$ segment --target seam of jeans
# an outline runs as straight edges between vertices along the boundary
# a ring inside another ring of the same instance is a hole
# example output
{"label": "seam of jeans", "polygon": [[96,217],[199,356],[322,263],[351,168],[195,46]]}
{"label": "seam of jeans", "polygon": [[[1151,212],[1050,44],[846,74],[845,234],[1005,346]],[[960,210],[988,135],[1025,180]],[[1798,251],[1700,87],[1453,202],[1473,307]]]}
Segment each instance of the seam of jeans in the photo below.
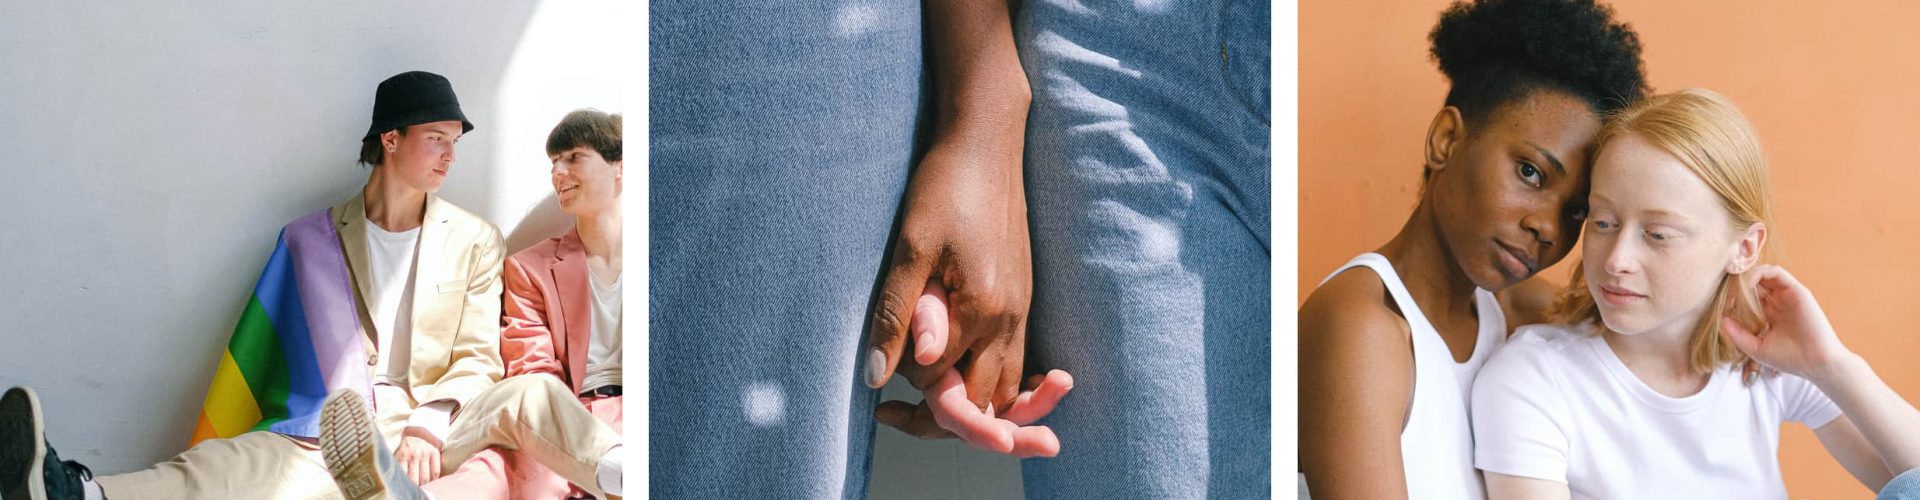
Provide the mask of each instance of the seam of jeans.
{"label": "seam of jeans", "polygon": [[1245,117],[1265,127],[1271,128],[1270,118],[1260,112],[1234,82],[1230,59],[1233,55],[1227,44],[1227,32],[1230,21],[1228,13],[1234,0],[1221,0],[1216,16],[1217,24],[1213,44],[1219,48],[1221,56],[1217,66],[1220,84],[1230,99],[1238,104]]}

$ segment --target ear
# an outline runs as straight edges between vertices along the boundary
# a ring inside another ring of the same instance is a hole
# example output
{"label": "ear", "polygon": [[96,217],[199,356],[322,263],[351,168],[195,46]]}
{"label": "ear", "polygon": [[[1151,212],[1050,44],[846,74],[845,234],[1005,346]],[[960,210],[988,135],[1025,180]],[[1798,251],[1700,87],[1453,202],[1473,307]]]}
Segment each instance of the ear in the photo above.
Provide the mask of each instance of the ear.
{"label": "ear", "polygon": [[1731,274],[1741,274],[1756,267],[1767,237],[1767,229],[1763,223],[1756,222],[1749,226],[1739,240],[1735,242],[1734,253],[1733,257],[1727,266],[1726,271]]}
{"label": "ear", "polygon": [[399,134],[398,130],[391,130],[380,134],[380,140],[384,149],[390,152],[397,149],[397,142]]}
{"label": "ear", "polygon": [[1443,169],[1454,156],[1465,141],[1467,131],[1462,114],[1456,106],[1445,106],[1432,118],[1425,142],[1425,167],[1429,173]]}
{"label": "ear", "polygon": [[623,182],[624,174],[623,161],[610,162],[613,169],[616,194],[619,194],[623,189]]}

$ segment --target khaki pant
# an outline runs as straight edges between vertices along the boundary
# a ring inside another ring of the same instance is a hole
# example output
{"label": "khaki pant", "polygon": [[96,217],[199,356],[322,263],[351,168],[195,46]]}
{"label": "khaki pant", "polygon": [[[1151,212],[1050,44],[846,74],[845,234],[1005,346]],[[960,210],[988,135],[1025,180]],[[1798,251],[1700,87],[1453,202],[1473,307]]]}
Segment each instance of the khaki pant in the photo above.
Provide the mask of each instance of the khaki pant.
{"label": "khaki pant", "polygon": [[530,458],[594,496],[603,498],[607,496],[599,487],[597,473],[600,459],[622,441],[619,432],[597,417],[557,378],[543,375],[526,375],[508,378],[484,391],[459,411],[442,452],[443,473],[452,473],[469,459],[492,448],[516,452],[522,457]]}
{"label": "khaki pant", "polygon": [[343,497],[326,468],[316,445],[271,432],[255,431],[231,438],[206,440],[167,461],[142,471],[96,478],[108,497],[115,500],[136,499],[174,500],[205,499],[339,499]]}
{"label": "khaki pant", "polygon": [[[317,444],[266,431],[253,431],[228,439],[209,439],[165,462],[143,471],[96,478],[104,492],[113,500],[134,499],[176,500],[221,499],[337,499],[344,498],[327,469]],[[404,391],[376,390],[375,422],[390,446],[396,444],[416,403]]]}

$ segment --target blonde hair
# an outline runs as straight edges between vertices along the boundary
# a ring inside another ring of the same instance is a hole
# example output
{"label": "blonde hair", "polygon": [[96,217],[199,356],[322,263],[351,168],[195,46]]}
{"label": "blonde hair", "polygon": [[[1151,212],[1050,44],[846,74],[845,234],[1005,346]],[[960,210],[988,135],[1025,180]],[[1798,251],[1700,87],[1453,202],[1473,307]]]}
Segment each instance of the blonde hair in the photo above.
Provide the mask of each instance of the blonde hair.
{"label": "blonde hair", "polygon": [[[1688,89],[1650,97],[1610,117],[1596,140],[1595,159],[1614,140],[1633,134],[1673,155],[1715,192],[1733,223],[1733,231],[1743,231],[1755,223],[1763,223],[1773,237],[1767,164],[1754,129],[1734,105],[1722,95],[1703,89]],[[1743,275],[1758,265],[1737,274],[1723,274],[1715,295],[1690,339],[1691,368],[1702,374],[1727,365],[1747,361],[1747,357],[1721,336],[1719,316],[1727,315],[1743,325],[1757,330],[1761,319],[1756,308],[1755,292]],[[1583,263],[1577,264],[1570,282],[1551,311],[1556,322],[1571,324],[1598,322],[1600,314],[1586,282]],[[1770,262],[1772,256],[1764,242],[1756,264]]]}

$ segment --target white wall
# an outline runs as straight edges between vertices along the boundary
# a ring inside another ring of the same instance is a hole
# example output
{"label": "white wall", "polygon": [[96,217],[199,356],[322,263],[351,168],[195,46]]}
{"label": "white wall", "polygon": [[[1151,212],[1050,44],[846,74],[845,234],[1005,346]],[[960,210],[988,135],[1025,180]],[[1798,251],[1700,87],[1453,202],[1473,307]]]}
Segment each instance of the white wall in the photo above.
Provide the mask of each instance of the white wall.
{"label": "white wall", "polygon": [[366,0],[292,3],[216,0],[187,3],[0,2],[0,185],[0,353],[0,386],[29,385],[40,391],[50,420],[49,438],[65,458],[81,460],[102,474],[141,469],[185,448],[211,373],[281,226],[295,217],[344,200],[363,184],[367,171],[354,163],[378,81],[401,71],[424,69],[449,77],[476,129],[464,139],[442,196],[499,224],[515,250],[565,227],[551,200],[544,146],[545,133],[568,109],[590,106],[620,112],[622,50],[609,41],[623,18],[609,2],[387,2]]}
{"label": "white wall", "polygon": [[[1012,457],[995,454],[967,446],[956,439],[922,440],[882,424],[877,424],[869,483],[869,497],[875,499],[1023,499],[1019,461]],[[882,400],[921,401],[921,394],[901,377],[895,377],[882,390]]]}

